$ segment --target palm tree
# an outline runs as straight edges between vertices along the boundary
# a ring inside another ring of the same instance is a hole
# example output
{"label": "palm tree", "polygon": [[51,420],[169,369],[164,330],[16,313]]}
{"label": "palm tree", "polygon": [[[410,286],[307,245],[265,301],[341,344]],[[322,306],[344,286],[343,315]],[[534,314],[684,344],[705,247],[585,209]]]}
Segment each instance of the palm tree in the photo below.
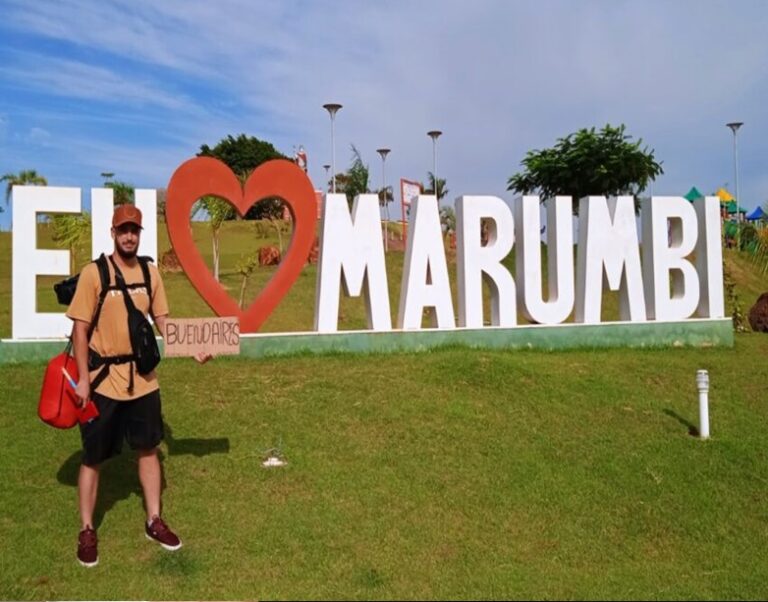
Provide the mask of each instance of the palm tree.
{"label": "palm tree", "polygon": [[352,144],[352,162],[347,172],[341,178],[337,174],[336,181],[336,186],[337,192],[342,192],[346,194],[350,206],[357,195],[364,194],[370,192],[369,187],[369,170],[368,166],[364,164],[358,149]]}
{"label": "palm tree", "polygon": [[379,203],[381,207],[386,207],[387,211],[387,214],[389,214],[389,209],[388,205],[394,201],[394,197],[393,190],[392,186],[386,186],[386,188],[378,190]]}
{"label": "palm tree", "polygon": [[7,182],[6,191],[6,202],[8,205],[12,192],[13,186],[30,185],[39,185],[46,186],[47,182],[46,178],[36,172],[36,170],[24,170],[16,174],[10,173],[6,174],[0,178],[0,182]]}
{"label": "palm tree", "polygon": [[[437,178],[437,192],[438,202],[442,199],[447,195],[449,191],[446,187],[446,180],[441,178]],[[433,172],[428,172],[428,187],[425,188],[423,194],[426,195],[435,195],[435,178]]]}

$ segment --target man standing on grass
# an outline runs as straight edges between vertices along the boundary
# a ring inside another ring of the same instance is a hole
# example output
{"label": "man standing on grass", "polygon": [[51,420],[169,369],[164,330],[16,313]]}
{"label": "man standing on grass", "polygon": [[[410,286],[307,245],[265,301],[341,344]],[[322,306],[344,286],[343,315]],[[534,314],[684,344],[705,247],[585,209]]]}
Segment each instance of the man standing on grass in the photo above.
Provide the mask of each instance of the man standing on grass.
{"label": "man standing on grass", "polygon": [[[103,297],[99,269],[94,261],[82,270],[74,297],[66,315],[74,321],[73,348],[80,378],[76,388],[76,397],[81,407],[91,398],[99,410],[99,417],[81,427],[83,453],[78,481],[79,507],[82,526],[79,535],[77,557],[82,566],[91,567],[98,564],[97,538],[93,523],[93,515],[97,498],[100,466],[105,460],[120,453],[124,438],[138,454],[138,472],[144,495],[146,514],[145,535],[168,550],[178,550],[183,543],[161,518],[161,470],[157,447],[164,436],[159,388],[155,371],[142,375],[136,369],[128,324],[128,308],[122,292],[127,291],[136,308],[146,315],[150,312],[162,336],[169,311],[163,283],[157,268],[137,255],[142,227],[142,214],[134,205],[126,204],[115,208],[111,231],[115,252],[108,258],[109,286]],[[202,364],[210,359],[210,355],[199,353],[195,359]]]}

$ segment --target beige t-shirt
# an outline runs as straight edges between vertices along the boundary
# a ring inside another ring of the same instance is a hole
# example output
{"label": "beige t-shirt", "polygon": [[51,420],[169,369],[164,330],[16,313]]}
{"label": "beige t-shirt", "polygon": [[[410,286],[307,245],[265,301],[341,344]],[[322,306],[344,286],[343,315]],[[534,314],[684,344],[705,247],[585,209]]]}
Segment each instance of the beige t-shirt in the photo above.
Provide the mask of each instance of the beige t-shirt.
{"label": "beige t-shirt", "polygon": [[[108,290],[99,319],[90,341],[90,347],[103,357],[122,355],[130,355],[132,351],[127,322],[128,316],[121,290]],[[133,367],[134,388],[132,393],[128,393],[132,362],[110,366],[108,376],[95,390],[100,394],[116,400],[129,400],[143,396],[159,388],[155,371],[143,376]],[[101,290],[101,283],[97,265],[92,262],[83,268],[73,300],[66,314],[69,318],[90,323],[93,318]],[[151,262],[148,266],[151,280],[152,295],[151,306],[154,317],[167,315],[169,311],[163,283],[157,268]],[[127,288],[135,305],[145,316],[149,313],[150,305],[146,287]],[[120,268],[127,285],[144,283],[142,268],[138,263],[132,268]],[[110,285],[115,285],[114,268],[109,260]],[[90,373],[91,381],[100,372],[100,368]]]}

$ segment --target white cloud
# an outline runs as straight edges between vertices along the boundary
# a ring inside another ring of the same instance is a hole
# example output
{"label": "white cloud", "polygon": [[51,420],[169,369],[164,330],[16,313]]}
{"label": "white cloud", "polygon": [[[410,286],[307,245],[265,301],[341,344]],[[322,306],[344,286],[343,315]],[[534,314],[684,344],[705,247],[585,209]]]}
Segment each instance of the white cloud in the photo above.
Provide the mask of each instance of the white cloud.
{"label": "white cloud", "polygon": [[29,130],[26,137],[26,141],[33,144],[43,146],[49,143],[51,135],[48,131],[43,128],[38,127],[34,127]]}
{"label": "white cloud", "polygon": [[165,109],[191,111],[195,109],[194,103],[188,98],[167,92],[157,84],[145,78],[134,78],[128,73],[118,73],[109,69],[71,60],[23,54],[14,66],[2,67],[0,73],[16,87],[24,89],[33,89],[50,95],[105,102],[112,104],[145,107],[154,105]]}

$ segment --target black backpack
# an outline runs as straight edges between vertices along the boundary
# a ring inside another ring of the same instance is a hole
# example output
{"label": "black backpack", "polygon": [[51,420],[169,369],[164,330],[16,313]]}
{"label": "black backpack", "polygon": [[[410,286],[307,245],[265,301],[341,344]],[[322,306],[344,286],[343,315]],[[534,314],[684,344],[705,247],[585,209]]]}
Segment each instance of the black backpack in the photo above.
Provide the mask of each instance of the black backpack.
{"label": "black backpack", "polygon": [[[145,375],[150,373],[160,361],[160,354],[152,327],[142,313],[135,306],[127,289],[145,287],[151,304],[152,289],[148,263],[154,260],[149,256],[137,256],[145,282],[127,285],[121,272],[110,256],[114,268],[116,284],[111,286],[106,255],[102,254],[95,261],[99,273],[101,286],[97,306],[90,324],[87,337],[89,343],[99,319],[104,300],[110,290],[121,290],[128,315],[128,326],[133,354],[116,356],[102,356],[89,347],[88,367],[90,371],[102,368],[90,384],[93,390],[107,377],[111,365],[131,362],[131,368],[128,392],[133,392],[133,369],[134,363],[140,374]],[[59,303],[69,305],[73,299],[79,278],[79,274],[53,285]]]}
{"label": "black backpack", "polygon": [[[93,263],[96,264],[100,278],[100,293],[96,309],[90,324],[87,338],[89,343],[93,332],[98,322],[103,304],[110,287],[110,280],[107,259],[103,252]],[[80,275],[79,273],[54,285],[54,290],[59,304],[69,306],[73,300],[79,280]],[[140,259],[151,260],[148,256]],[[71,337],[69,346],[68,344],[68,350],[71,346]],[[144,279],[148,280],[147,274]]]}

